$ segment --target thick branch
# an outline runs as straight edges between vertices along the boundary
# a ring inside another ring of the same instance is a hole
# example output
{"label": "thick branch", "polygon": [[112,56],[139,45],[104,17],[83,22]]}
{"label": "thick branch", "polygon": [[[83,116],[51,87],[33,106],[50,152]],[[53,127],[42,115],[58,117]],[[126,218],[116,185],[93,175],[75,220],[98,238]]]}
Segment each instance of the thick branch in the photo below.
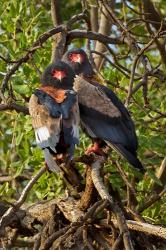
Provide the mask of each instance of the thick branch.
{"label": "thick branch", "polygon": [[48,31],[41,35],[24,56],[17,60],[16,59],[16,63],[13,66],[7,73],[2,82],[2,84],[1,88],[2,94],[4,93],[6,88],[7,88],[8,82],[13,74],[14,74],[21,65],[29,60],[35,52],[38,49],[42,47],[43,43],[45,43],[48,39],[56,34],[66,30],[66,29],[70,30],[72,25],[77,21],[85,18],[85,14],[81,13],[81,14],[73,16],[68,22],[66,25],[60,25]]}
{"label": "thick branch", "polygon": [[[101,12],[99,28],[98,33],[104,34],[105,35],[109,35],[111,27],[111,23],[112,24],[110,17],[109,19],[109,15],[105,8],[103,4],[100,4],[101,8]],[[106,50],[105,46],[101,43],[97,41],[95,47],[95,49],[97,52],[104,53]],[[99,56],[96,56],[95,61],[95,62],[97,69],[100,69],[103,63],[103,58]],[[112,0],[111,3],[111,8],[114,9],[114,2],[116,1]]]}
{"label": "thick branch", "polygon": [[[60,60],[63,54],[65,45],[66,43],[66,32],[62,31],[64,32],[62,32],[58,34],[53,37],[52,51],[51,62],[54,62],[59,59]],[[51,14],[54,27],[55,27],[61,24],[60,6],[60,1],[58,0],[51,0]]]}
{"label": "thick branch", "polygon": [[114,38],[109,36],[103,35],[99,33],[89,31],[79,30],[76,29],[68,32],[68,36],[69,40],[71,40],[77,38],[87,38],[92,40],[96,40],[101,41],[99,42],[106,44],[104,43],[113,44],[123,44],[123,39],[121,38]]}
{"label": "thick branch", "polygon": [[102,199],[105,199],[109,201],[111,209],[114,213],[116,217],[118,225],[120,232],[123,236],[124,245],[126,250],[134,250],[134,248],[130,237],[130,233],[129,233],[125,218],[119,206],[115,203],[114,203],[113,199],[106,189],[103,183],[102,179],[100,175],[100,169],[104,159],[102,158],[100,158],[92,164],[92,178],[94,185]]}
{"label": "thick branch", "polygon": [[99,28],[98,19],[98,7],[95,5],[90,5],[90,15],[91,27],[93,32],[98,32],[98,26]]}
{"label": "thick branch", "polygon": [[0,111],[9,110],[16,110],[17,112],[21,112],[25,114],[26,115],[30,114],[29,113],[29,111],[27,107],[19,105],[15,103],[10,103],[12,104],[0,104]]}
{"label": "thick branch", "polygon": [[60,24],[61,24],[62,20],[61,18],[60,7],[60,0],[51,0],[51,14],[54,27],[55,27]]}
{"label": "thick branch", "polygon": [[[130,230],[132,230],[136,231],[141,232],[152,235],[162,238],[166,239],[166,228],[154,225],[147,223],[136,221],[130,220],[126,220],[127,225]],[[106,220],[101,220],[99,224],[100,225],[105,226],[107,228],[112,228],[108,224]],[[116,227],[118,227],[118,224],[116,220],[112,219],[113,222]]]}

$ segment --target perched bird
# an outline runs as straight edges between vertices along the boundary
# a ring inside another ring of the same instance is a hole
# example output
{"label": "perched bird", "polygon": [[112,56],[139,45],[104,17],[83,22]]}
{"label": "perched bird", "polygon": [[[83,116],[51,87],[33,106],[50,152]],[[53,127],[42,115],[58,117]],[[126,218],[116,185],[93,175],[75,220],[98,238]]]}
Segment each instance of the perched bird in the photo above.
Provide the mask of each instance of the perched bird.
{"label": "perched bird", "polygon": [[64,62],[58,60],[58,62],[48,65],[44,72],[42,76],[41,83],[41,87],[35,90],[30,99],[29,106],[29,111],[32,118],[32,124],[35,131],[36,139],[37,144],[43,149],[46,163],[48,167],[48,169],[54,172],[57,172],[58,167],[53,157],[62,155],[66,157],[66,159],[71,160],[74,153],[75,145],[79,143],[79,109],[77,99],[77,93],[73,90],[74,72],[70,66]]}
{"label": "perched bird", "polygon": [[134,124],[128,111],[123,104],[111,89],[101,84],[97,81],[97,77],[91,65],[85,52],[81,49],[72,49],[65,53],[62,60],[69,64],[74,70],[76,75],[80,75],[81,77],[76,76],[74,83],[74,88],[78,95],[78,100],[80,111],[81,124],[86,133],[92,138],[94,143],[92,147],[87,150],[87,153],[93,152],[99,154],[100,154],[102,146],[105,143],[111,147],[115,150],[122,156],[127,159],[130,164],[137,169],[142,172],[146,171],[145,170],[142,164],[137,157],[137,153],[136,153],[138,145]]}

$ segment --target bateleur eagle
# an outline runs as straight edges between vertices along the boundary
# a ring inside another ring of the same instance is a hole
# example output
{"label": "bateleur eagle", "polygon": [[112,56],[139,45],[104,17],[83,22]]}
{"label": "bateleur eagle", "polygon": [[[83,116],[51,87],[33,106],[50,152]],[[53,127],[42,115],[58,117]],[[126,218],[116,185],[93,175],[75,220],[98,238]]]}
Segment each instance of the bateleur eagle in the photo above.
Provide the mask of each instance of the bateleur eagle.
{"label": "bateleur eagle", "polygon": [[110,146],[126,159],[127,159],[129,163],[139,171],[144,172],[145,170],[142,164],[137,157],[137,153],[136,153],[138,145],[134,124],[128,111],[123,104],[115,94],[114,92],[107,87],[99,83],[87,56],[85,52],[81,49],[72,49],[65,53],[62,60],[69,64],[74,70],[76,75],[80,75],[81,77],[77,76],[74,82],[74,88],[78,95],[78,100],[80,111],[81,124],[86,133],[93,139],[94,143],[93,147],[87,150],[90,152],[100,153],[103,142]]}
{"label": "bateleur eagle", "polygon": [[65,155],[68,160],[72,159],[74,153],[75,145],[79,143],[79,111],[77,99],[77,93],[73,90],[74,72],[70,66],[64,62],[58,60],[58,62],[48,65],[44,72],[42,76],[41,82],[42,86],[35,90],[30,99],[29,106],[29,111],[32,118],[32,124],[35,131],[36,141],[39,147],[43,148],[46,163],[49,169],[54,172],[57,172],[58,167],[53,157],[57,155]]}

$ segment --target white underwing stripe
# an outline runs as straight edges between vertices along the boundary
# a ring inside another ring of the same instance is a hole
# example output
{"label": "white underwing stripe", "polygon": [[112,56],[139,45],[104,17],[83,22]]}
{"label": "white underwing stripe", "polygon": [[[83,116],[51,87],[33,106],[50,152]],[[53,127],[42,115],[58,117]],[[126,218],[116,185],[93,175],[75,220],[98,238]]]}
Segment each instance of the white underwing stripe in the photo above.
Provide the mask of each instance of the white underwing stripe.
{"label": "white underwing stripe", "polygon": [[72,125],[73,129],[73,137],[77,138],[79,141],[79,129],[77,125],[75,124]]}
{"label": "white underwing stripe", "polygon": [[45,126],[35,129],[36,141],[38,143],[40,143],[44,141],[49,140],[47,139],[51,136],[50,135],[48,128]]}

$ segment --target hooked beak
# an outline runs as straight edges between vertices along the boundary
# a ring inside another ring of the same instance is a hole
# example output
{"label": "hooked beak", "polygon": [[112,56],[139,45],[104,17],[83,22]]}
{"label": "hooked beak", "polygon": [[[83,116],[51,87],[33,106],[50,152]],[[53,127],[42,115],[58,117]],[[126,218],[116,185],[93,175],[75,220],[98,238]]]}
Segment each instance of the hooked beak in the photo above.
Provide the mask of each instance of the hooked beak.
{"label": "hooked beak", "polygon": [[53,72],[53,77],[56,78],[61,82],[64,77],[66,77],[66,73],[63,71],[59,71],[57,70]]}
{"label": "hooked beak", "polygon": [[63,78],[62,75],[60,75],[57,77],[60,82],[61,82]]}
{"label": "hooked beak", "polygon": [[82,63],[83,59],[83,58],[79,53],[77,56],[77,61],[80,65]]}

